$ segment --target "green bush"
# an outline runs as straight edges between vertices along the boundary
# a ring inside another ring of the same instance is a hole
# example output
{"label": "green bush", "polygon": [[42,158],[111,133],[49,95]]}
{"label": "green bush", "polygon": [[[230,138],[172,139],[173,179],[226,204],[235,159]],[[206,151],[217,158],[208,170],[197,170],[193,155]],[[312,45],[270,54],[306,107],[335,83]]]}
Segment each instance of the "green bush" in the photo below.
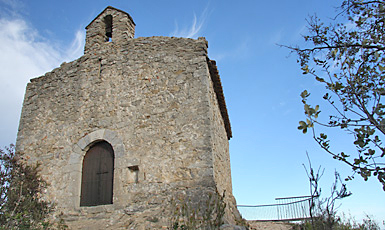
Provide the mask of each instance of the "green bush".
{"label": "green bush", "polygon": [[57,224],[54,224],[46,219],[53,210],[53,204],[40,198],[43,191],[47,187],[47,183],[39,176],[39,164],[31,165],[26,164],[26,159],[21,155],[15,153],[14,145],[10,145],[10,147],[6,147],[5,150],[0,149],[0,229],[49,229],[54,228],[65,229],[66,227],[62,220]]}
{"label": "green bush", "polygon": [[330,221],[326,220],[326,219],[325,215],[321,215],[314,218],[313,219],[313,226],[311,222],[312,221],[306,221],[302,223],[299,225],[299,229],[304,230],[380,230],[380,226],[379,225],[373,218],[368,215],[367,215],[365,219],[363,219],[362,223],[358,223],[353,219],[351,218],[344,220],[335,214],[332,216],[333,220],[332,225],[330,225]]}

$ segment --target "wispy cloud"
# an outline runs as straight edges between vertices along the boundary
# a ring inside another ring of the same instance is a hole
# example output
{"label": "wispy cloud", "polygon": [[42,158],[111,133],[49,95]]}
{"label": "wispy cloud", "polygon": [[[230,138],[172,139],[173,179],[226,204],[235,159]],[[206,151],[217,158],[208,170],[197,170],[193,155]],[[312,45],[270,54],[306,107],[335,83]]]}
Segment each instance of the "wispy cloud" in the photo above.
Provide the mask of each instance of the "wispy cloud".
{"label": "wispy cloud", "polygon": [[66,53],[66,60],[71,61],[79,57],[83,54],[85,42],[85,32],[81,30],[79,30],[75,33],[75,37],[70,46],[67,50]]}
{"label": "wispy cloud", "polygon": [[0,115],[0,147],[16,142],[15,141],[18,124],[25,88],[30,78],[39,76],[59,65],[64,61],[70,61],[82,55],[82,49],[84,42],[84,32],[76,32],[75,38],[68,48],[64,48],[58,49],[56,43],[42,39],[39,35],[39,32],[22,19],[8,19],[0,18],[0,68],[0,107],[3,111]]}
{"label": "wispy cloud", "polygon": [[302,35],[306,33],[307,28],[307,24],[302,24],[304,25],[299,26],[294,30],[289,30],[286,28],[278,28],[274,31],[272,33],[269,38],[268,43],[270,45],[288,45],[292,43],[296,44],[304,42],[303,41],[303,39]]}
{"label": "wispy cloud", "polygon": [[252,52],[253,46],[253,41],[248,37],[244,37],[243,39],[238,42],[233,44],[237,45],[232,47],[226,47],[228,48],[224,50],[220,50],[220,52],[216,52],[210,53],[210,55],[214,60],[218,61],[229,58],[232,59],[241,59],[250,57],[253,51]]}
{"label": "wispy cloud", "polygon": [[20,0],[0,0],[0,12],[2,16],[20,17],[20,14],[25,14],[26,11],[24,10],[25,6],[24,2],[23,2]]}
{"label": "wispy cloud", "polygon": [[201,32],[202,29],[205,24],[209,14],[208,11],[209,6],[207,5],[206,7],[201,14],[199,18],[198,19],[195,13],[193,13],[193,19],[190,26],[186,26],[180,29],[178,25],[177,21],[175,21],[175,29],[170,35],[170,36],[179,37],[196,38],[200,36]]}
{"label": "wispy cloud", "polygon": [[268,44],[271,45],[280,44],[282,40],[283,34],[284,33],[283,29],[278,29],[280,30],[276,30],[270,37],[268,41]]}

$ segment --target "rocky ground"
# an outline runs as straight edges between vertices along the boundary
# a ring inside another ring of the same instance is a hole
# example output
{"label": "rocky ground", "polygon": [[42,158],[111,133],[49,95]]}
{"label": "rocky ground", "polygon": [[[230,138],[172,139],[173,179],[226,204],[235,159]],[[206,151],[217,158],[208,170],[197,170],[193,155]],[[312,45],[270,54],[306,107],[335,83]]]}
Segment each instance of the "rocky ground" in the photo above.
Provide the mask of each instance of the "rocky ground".
{"label": "rocky ground", "polygon": [[257,221],[247,221],[250,226],[250,229],[253,230],[289,230],[294,229],[294,225],[290,223],[284,222],[279,222]]}

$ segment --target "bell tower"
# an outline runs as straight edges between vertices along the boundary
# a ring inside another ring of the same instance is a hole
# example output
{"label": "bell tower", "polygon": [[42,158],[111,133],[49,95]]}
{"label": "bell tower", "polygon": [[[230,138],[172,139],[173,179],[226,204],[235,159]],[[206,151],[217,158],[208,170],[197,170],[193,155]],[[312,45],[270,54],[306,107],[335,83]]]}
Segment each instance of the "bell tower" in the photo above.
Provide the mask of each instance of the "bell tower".
{"label": "bell tower", "polygon": [[111,42],[118,45],[123,44],[128,40],[134,38],[135,32],[135,24],[133,20],[129,14],[123,11],[110,6],[107,6],[86,28],[86,35],[85,54],[94,49],[100,49],[100,46],[107,42]]}

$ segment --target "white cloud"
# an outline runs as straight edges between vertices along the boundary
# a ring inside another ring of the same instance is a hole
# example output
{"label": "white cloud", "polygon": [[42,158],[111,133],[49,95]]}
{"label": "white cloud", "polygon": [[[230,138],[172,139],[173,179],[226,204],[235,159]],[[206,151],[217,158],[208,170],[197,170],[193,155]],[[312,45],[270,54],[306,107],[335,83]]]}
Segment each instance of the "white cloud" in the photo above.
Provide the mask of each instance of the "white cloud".
{"label": "white cloud", "polygon": [[204,10],[199,18],[198,19],[195,13],[193,15],[193,19],[190,27],[185,27],[181,29],[179,29],[178,24],[179,23],[175,22],[175,29],[170,35],[170,36],[179,37],[195,38],[199,37],[202,29],[207,19],[208,15],[208,5]]}
{"label": "white cloud", "polygon": [[276,31],[274,31],[274,32],[270,37],[268,41],[268,45],[273,45],[280,44],[282,40],[284,31],[282,30],[284,29],[280,29]]}
{"label": "white cloud", "polygon": [[213,60],[220,61],[226,59],[243,59],[247,58],[251,55],[253,51],[252,50],[253,46],[251,45],[253,44],[252,40],[248,37],[244,37],[243,39],[236,43],[236,46],[232,47],[227,47],[227,49],[221,51],[216,53],[215,52],[211,53],[210,54]]}
{"label": "white cloud", "polygon": [[0,4],[3,4],[3,6],[0,10],[2,16],[8,15],[6,16],[18,17],[20,13],[25,12],[24,9],[25,6],[23,2],[19,0],[0,0]]}
{"label": "white cloud", "polygon": [[69,49],[67,49],[66,58],[66,60],[71,61],[83,55],[84,48],[85,42],[85,32],[80,30],[78,30],[75,35],[75,37],[71,44]]}
{"label": "white cloud", "polygon": [[15,143],[21,108],[26,86],[31,78],[40,76],[57,66],[64,61],[70,61],[82,55],[84,42],[84,32],[77,31],[74,40],[68,49],[61,49],[69,51],[60,51],[52,42],[41,39],[37,30],[33,28],[21,19],[14,19],[10,20],[2,18],[0,21],[0,107],[2,111],[0,114],[0,148],[11,143]]}

